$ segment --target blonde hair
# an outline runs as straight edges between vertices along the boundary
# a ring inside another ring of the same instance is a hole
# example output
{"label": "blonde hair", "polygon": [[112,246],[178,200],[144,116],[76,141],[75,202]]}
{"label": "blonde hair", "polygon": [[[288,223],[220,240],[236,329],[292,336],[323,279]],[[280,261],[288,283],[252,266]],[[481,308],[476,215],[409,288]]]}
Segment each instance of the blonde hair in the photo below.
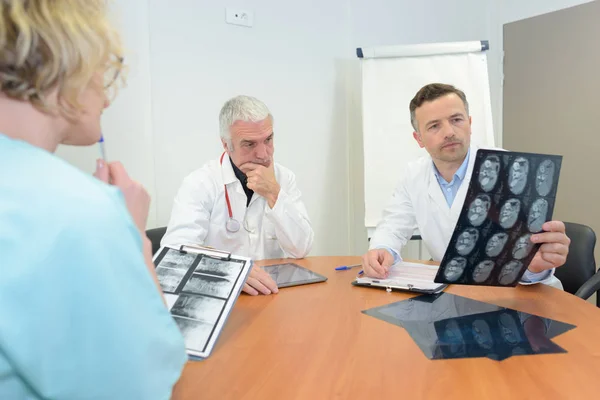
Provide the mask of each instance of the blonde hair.
{"label": "blonde hair", "polygon": [[[78,98],[98,73],[104,73],[105,84],[107,78],[112,81],[108,86],[98,90],[112,90],[112,95],[116,94],[117,82],[124,83],[123,74],[122,49],[119,35],[109,21],[107,14],[108,0],[0,0],[0,92],[11,98],[23,101],[28,101],[44,112],[59,113],[70,119],[76,119],[82,110]],[[57,109],[50,104],[47,97],[56,88],[58,95]]]}

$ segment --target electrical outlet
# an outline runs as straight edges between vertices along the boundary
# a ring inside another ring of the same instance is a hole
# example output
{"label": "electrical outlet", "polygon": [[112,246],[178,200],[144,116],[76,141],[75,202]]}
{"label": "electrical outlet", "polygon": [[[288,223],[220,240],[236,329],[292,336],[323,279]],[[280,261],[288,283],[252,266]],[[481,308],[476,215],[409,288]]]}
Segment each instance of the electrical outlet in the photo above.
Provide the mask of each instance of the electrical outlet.
{"label": "electrical outlet", "polygon": [[226,22],[230,24],[248,27],[253,27],[253,14],[251,11],[239,9],[230,8],[226,8]]}

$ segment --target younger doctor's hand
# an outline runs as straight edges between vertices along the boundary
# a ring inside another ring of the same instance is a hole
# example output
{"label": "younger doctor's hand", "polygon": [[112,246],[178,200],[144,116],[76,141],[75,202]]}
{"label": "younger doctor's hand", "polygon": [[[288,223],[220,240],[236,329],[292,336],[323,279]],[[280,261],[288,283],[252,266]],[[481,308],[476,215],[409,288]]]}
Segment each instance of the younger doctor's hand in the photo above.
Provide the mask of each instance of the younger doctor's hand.
{"label": "younger doctor's hand", "polygon": [[565,262],[569,251],[570,239],[566,236],[564,223],[560,221],[550,221],[543,224],[542,228],[544,232],[532,235],[531,240],[534,243],[541,243],[540,248],[532,260],[528,268],[532,272],[537,273],[562,266]]}
{"label": "younger doctor's hand", "polygon": [[260,195],[266,199],[270,208],[274,207],[280,191],[280,186],[276,179],[274,171],[274,163],[272,160],[268,168],[260,164],[248,163],[243,164],[240,168],[247,176],[247,187]]}
{"label": "younger doctor's hand", "polygon": [[256,296],[260,293],[266,295],[273,293],[278,293],[278,289],[277,285],[270,275],[265,271],[261,268],[253,266],[251,270],[244,286],[243,291],[250,295]]}
{"label": "younger doctor's hand", "polygon": [[128,210],[132,217],[134,222],[140,231],[143,237],[145,237],[145,233],[151,198],[143,186],[129,177],[123,165],[119,162],[106,163],[101,159],[97,161],[97,167],[94,176],[105,183],[114,185],[120,189],[124,196]]}
{"label": "younger doctor's hand", "polygon": [[388,275],[389,269],[394,262],[394,258],[392,254],[385,249],[372,249],[362,256],[362,267],[366,276],[374,278],[385,279]]}

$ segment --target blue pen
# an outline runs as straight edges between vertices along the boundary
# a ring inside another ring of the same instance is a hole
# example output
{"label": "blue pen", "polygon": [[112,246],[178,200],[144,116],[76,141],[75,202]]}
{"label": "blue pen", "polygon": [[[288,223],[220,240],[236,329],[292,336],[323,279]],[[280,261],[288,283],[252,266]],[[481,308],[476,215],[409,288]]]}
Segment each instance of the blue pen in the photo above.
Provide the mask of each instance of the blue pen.
{"label": "blue pen", "polygon": [[100,149],[101,156],[104,162],[106,163],[106,153],[104,143],[104,139],[102,134],[101,137],[99,141]]}
{"label": "blue pen", "polygon": [[336,271],[347,270],[349,270],[353,268],[362,266],[362,264],[357,264],[353,265],[344,266],[336,267],[335,269]]}

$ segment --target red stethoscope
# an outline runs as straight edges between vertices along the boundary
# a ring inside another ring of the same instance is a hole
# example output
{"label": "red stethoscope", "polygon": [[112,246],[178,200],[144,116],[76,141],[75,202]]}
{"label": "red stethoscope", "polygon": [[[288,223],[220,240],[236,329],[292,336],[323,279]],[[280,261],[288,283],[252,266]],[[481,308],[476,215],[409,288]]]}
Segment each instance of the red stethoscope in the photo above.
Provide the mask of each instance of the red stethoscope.
{"label": "red stethoscope", "polygon": [[[234,219],[226,185],[224,183],[225,198],[229,217],[226,223],[226,227],[227,231],[234,233],[240,231],[240,223],[238,220]],[[220,158],[220,163],[222,167],[224,157],[226,153],[225,151]]]}

